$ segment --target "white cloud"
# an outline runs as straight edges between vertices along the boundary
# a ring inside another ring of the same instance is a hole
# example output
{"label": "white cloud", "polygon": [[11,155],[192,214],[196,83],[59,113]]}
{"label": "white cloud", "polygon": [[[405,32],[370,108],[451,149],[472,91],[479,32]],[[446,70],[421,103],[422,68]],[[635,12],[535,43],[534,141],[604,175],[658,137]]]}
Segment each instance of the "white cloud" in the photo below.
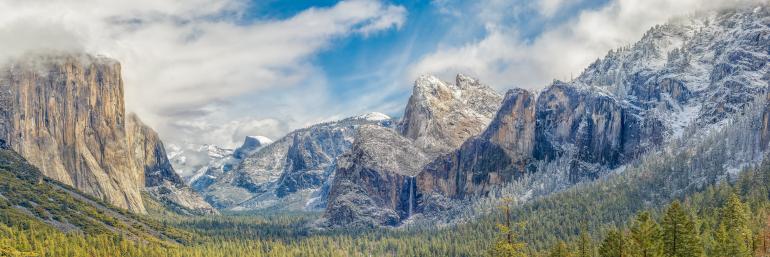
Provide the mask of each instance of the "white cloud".
{"label": "white cloud", "polygon": [[[257,109],[246,113],[235,113],[222,107],[236,105],[234,98],[265,91],[294,87],[308,83],[316,83],[315,89],[323,88],[323,80],[309,60],[317,53],[330,47],[335,39],[355,35],[365,36],[379,31],[401,27],[406,18],[406,10],[402,7],[382,3],[376,0],[357,0],[343,1],[327,8],[310,8],[286,19],[245,21],[240,18],[246,3],[241,0],[135,0],[130,1],[76,0],[45,1],[41,0],[0,0],[0,58],[14,57],[30,50],[46,49],[61,50],[79,50],[106,55],[121,60],[126,88],[127,109],[138,113],[149,124],[157,128],[163,137],[210,143],[233,136],[233,133],[254,133],[275,134],[277,129],[286,130],[287,122],[257,124],[240,118],[250,116],[261,121],[275,119],[271,114],[256,115]],[[237,126],[229,123],[234,119],[241,120]],[[323,102],[323,99],[313,99],[308,102]],[[317,93],[313,98],[324,97]],[[248,103],[251,99],[239,99]],[[213,130],[206,133],[201,130]]]}
{"label": "white cloud", "polygon": [[574,4],[577,0],[541,0],[537,2],[537,6],[540,13],[545,16],[551,16],[556,13],[566,5]]}
{"label": "white cloud", "polygon": [[[592,62],[610,50],[638,40],[646,30],[655,25],[664,23],[673,17],[721,8],[768,1],[754,0],[644,0],[615,0],[598,9],[588,9],[559,25],[548,27],[534,40],[525,40],[518,36],[517,31],[504,24],[494,23],[487,26],[487,35],[481,40],[460,46],[440,48],[415,63],[412,76],[422,73],[434,73],[446,78],[458,72],[476,75],[491,85],[501,88],[522,87],[532,89],[542,88],[554,79],[568,80],[573,76],[578,76],[580,72]],[[569,0],[544,0],[540,2],[541,12],[552,13],[557,11],[559,3],[563,4]],[[509,12],[507,8],[501,6],[495,1],[481,3],[495,8],[480,8],[489,11]]]}

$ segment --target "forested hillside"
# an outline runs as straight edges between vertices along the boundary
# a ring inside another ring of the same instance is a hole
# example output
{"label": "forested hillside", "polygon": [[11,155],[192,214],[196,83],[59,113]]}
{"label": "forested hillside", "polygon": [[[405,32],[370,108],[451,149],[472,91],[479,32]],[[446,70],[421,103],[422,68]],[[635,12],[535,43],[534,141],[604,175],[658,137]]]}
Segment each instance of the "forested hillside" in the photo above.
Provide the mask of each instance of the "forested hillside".
{"label": "forested hillside", "polygon": [[[215,217],[168,216],[155,222],[151,219],[141,218],[144,223],[155,224],[160,231],[172,231],[186,240],[146,240],[153,237],[138,237],[108,229],[77,232],[64,232],[34,213],[56,212],[56,206],[39,205],[38,211],[28,211],[14,206],[37,206],[36,201],[44,202],[38,196],[49,188],[53,198],[59,193],[45,182],[33,188],[34,196],[28,194],[30,204],[7,202],[1,212],[0,238],[3,254],[10,256],[371,256],[469,256],[500,255],[507,247],[508,236],[503,208],[472,222],[439,228],[416,226],[393,230],[380,229],[348,231],[343,230],[321,231],[308,229],[307,224],[316,216],[304,214],[281,216],[226,215]],[[665,201],[644,205],[630,196],[639,194],[633,187],[612,185],[612,179],[588,184],[511,209],[512,241],[517,243],[519,256],[623,256],[647,249],[655,254],[671,252],[670,237],[682,235],[687,241],[686,250],[713,256],[752,256],[748,255],[719,255],[730,251],[743,253],[763,251],[766,244],[767,211],[770,206],[770,167],[766,164],[746,169],[739,176],[700,188]],[[35,184],[40,180],[21,171],[30,171],[30,166],[13,166],[4,161],[3,188],[14,188],[14,183]],[[93,207],[84,205],[69,213],[85,212]],[[3,191],[3,199],[16,199],[7,191]],[[671,228],[685,228],[675,233],[671,233]],[[629,176],[637,171],[629,170],[625,173]],[[666,256],[700,256],[687,254]]]}

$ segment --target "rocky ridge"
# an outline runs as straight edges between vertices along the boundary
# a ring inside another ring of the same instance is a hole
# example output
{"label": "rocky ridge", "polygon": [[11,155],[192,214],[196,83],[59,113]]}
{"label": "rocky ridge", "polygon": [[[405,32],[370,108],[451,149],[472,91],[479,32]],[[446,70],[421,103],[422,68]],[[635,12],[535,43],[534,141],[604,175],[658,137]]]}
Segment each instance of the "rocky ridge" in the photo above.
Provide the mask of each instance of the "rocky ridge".
{"label": "rocky ridge", "polygon": [[618,168],[650,150],[664,146],[682,136],[686,129],[690,135],[699,130],[704,135],[717,130],[733,118],[743,114],[751,104],[761,99],[767,91],[770,71],[767,67],[770,41],[770,13],[765,6],[752,9],[727,10],[679,20],[653,28],[636,44],[613,51],[587,68],[577,79],[571,82],[555,82],[536,96],[519,88],[509,92],[496,118],[481,136],[468,141],[459,149],[434,161],[419,175],[417,181],[421,208],[444,202],[445,198],[460,199],[487,195],[494,188],[511,181],[521,174],[550,171],[542,168],[541,164],[559,160],[565,163],[570,182],[594,178],[605,172]]}
{"label": "rocky ridge", "polygon": [[456,77],[456,84],[445,82],[433,76],[422,76],[415,81],[414,88],[403,117],[395,130],[380,128],[362,127],[355,138],[354,148],[339,159],[329,193],[327,207],[319,225],[331,227],[356,225],[361,226],[395,226],[411,216],[417,207],[417,192],[415,176],[434,158],[459,146],[465,140],[481,132],[491,120],[502,99],[494,90],[472,78],[461,74]]}
{"label": "rocky ridge", "polygon": [[276,208],[287,210],[316,210],[324,207],[317,202],[325,202],[324,185],[334,176],[332,168],[337,157],[351,148],[354,132],[360,126],[368,124],[387,127],[392,125],[390,118],[383,114],[374,113],[320,124],[296,130],[264,147],[247,155],[235,165],[233,170],[218,177],[216,181],[201,191],[209,202],[219,208],[238,210],[258,210]]}

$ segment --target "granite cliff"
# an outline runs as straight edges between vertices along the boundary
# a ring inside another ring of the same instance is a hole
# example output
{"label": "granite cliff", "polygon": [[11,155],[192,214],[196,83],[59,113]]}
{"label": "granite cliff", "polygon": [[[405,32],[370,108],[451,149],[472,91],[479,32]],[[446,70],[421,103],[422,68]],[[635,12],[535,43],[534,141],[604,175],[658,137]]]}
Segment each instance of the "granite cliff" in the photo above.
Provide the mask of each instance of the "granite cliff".
{"label": "granite cliff", "polygon": [[418,78],[415,82],[412,95],[405,109],[404,115],[395,129],[362,127],[356,135],[353,149],[338,159],[334,180],[330,183],[329,200],[323,218],[318,222],[323,226],[395,226],[412,215],[417,208],[417,190],[416,177],[424,166],[433,159],[458,147],[467,139],[480,133],[492,119],[502,99],[497,92],[475,79],[458,74],[454,83],[445,82],[433,76],[426,75]]}
{"label": "granite cliff", "polygon": [[123,83],[119,62],[108,58],[74,53],[48,53],[44,54],[30,54],[6,63],[0,72],[0,139],[38,168],[44,175],[119,207],[140,213],[146,212],[140,192],[147,186],[158,186],[165,181],[182,186],[181,181],[169,164],[163,145],[156,133],[146,126],[137,117],[125,114]]}

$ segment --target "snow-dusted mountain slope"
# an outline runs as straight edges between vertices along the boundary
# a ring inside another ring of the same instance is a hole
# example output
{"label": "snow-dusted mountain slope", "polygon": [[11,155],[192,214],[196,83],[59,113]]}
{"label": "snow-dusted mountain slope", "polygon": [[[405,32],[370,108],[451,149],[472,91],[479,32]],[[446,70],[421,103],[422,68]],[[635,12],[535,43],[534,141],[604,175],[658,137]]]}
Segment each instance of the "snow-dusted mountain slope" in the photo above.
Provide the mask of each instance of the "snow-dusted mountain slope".
{"label": "snow-dusted mountain slope", "polygon": [[338,156],[350,149],[355,131],[359,126],[368,124],[387,127],[391,126],[392,122],[389,116],[379,113],[371,113],[336,121],[319,124],[294,131],[265,147],[247,154],[233,166],[233,171],[225,173],[204,188],[198,188],[208,201],[219,208],[239,210],[256,210],[274,208],[292,210],[314,210],[324,206],[310,203],[310,201],[320,201],[319,196],[325,195],[323,186],[333,175],[332,165]]}
{"label": "snow-dusted mountain slope", "polygon": [[501,102],[502,98],[496,91],[474,79],[461,74],[456,77],[455,83],[445,82],[433,76],[422,76],[415,81],[412,95],[405,109],[405,113],[396,129],[366,127],[357,132],[353,149],[338,159],[334,178],[330,185],[328,201],[324,215],[320,223],[327,226],[374,225],[396,225],[411,215],[416,206],[415,177],[430,160],[460,146],[463,141],[482,132],[492,119]]}
{"label": "snow-dusted mountain slope", "polygon": [[263,136],[247,136],[242,145],[234,150],[222,148],[214,145],[201,145],[187,144],[182,147],[175,145],[170,145],[168,155],[171,162],[175,169],[184,179],[187,184],[197,191],[203,191],[210,185],[215,182],[217,178],[232,170],[247,155],[255,152],[273,142],[271,139]]}
{"label": "snow-dusted mountain slope", "polygon": [[[547,179],[549,173],[565,177],[558,180],[568,184],[553,186],[554,191],[581,180],[595,178],[625,165],[654,150],[665,148],[684,135],[708,135],[719,130],[736,118],[755,109],[750,107],[766,95],[770,73],[768,66],[770,49],[770,9],[764,7],[722,11],[683,17],[649,30],[637,43],[612,51],[591,65],[576,80],[568,82],[556,81],[537,94],[518,89],[509,91],[494,119],[483,133],[466,141],[457,149],[435,159],[416,175],[416,195],[415,206],[408,204],[393,205],[386,202],[369,201],[359,210],[388,209],[396,208],[393,213],[431,212],[436,215],[453,206],[452,202],[487,196],[501,186],[529,174],[538,174]],[[375,225],[392,225],[392,219],[380,219],[382,212],[354,212],[357,216],[343,215],[330,203],[325,218],[326,224],[340,225],[370,221]],[[417,142],[422,141],[419,136],[410,136],[409,131],[430,131],[431,124],[407,121],[401,131]],[[400,192],[410,192],[414,183],[402,183]],[[422,133],[435,136],[441,133]]]}

